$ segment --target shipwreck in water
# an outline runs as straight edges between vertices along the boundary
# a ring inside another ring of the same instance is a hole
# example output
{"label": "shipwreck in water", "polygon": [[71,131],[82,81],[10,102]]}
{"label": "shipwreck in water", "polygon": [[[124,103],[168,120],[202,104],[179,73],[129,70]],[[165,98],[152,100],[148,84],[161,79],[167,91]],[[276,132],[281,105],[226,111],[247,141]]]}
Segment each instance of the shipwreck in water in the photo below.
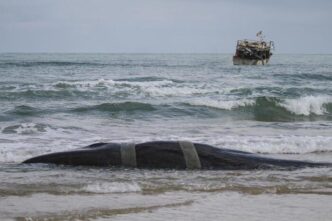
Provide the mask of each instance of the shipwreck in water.
{"label": "shipwreck in water", "polygon": [[237,41],[236,52],[234,56],[233,57],[233,64],[236,65],[264,65],[268,63],[270,58],[271,58],[272,54],[271,50],[275,49],[274,48],[274,42],[272,41],[265,41],[261,31],[256,34],[256,35],[258,39],[256,40],[248,40],[246,39]]}

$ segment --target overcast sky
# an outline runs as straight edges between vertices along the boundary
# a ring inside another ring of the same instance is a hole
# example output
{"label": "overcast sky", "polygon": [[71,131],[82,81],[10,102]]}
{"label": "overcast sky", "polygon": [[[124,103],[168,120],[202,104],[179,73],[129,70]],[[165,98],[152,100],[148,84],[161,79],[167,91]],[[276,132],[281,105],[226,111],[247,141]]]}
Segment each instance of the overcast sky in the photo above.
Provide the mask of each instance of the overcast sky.
{"label": "overcast sky", "polygon": [[262,30],[268,39],[275,41],[276,53],[332,53],[332,0],[185,0],[0,0],[0,52],[95,52],[118,53],[233,53],[237,39],[248,38],[254,39],[257,31]]}

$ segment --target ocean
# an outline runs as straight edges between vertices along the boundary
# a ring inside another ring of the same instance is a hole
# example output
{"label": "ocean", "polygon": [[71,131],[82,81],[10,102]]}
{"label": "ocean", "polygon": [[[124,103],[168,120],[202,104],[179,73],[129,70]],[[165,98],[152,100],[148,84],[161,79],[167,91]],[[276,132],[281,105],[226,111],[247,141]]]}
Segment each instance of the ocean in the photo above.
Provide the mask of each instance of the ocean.
{"label": "ocean", "polygon": [[332,216],[332,168],[307,168],[289,171],[281,170],[192,171],[127,169],[115,168],[94,168],[44,165],[23,165],[19,162],[41,154],[69,150],[99,142],[140,142],[162,140],[187,140],[209,144],[219,147],[252,152],[269,157],[315,161],[332,162],[332,55],[275,54],[267,66],[232,66],[232,54],[20,54],[10,53],[0,55],[0,220],[210,220],[330,220]]}

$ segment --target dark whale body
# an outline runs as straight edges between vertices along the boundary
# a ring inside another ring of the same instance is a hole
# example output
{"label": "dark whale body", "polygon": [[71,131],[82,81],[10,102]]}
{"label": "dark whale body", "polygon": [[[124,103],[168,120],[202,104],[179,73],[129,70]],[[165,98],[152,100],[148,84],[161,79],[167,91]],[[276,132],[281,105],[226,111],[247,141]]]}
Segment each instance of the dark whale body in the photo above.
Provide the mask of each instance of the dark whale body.
{"label": "dark whale body", "polygon": [[[249,152],[239,151],[228,149],[217,148],[206,144],[194,143],[195,148],[201,164],[201,169],[231,170],[238,169],[244,170],[253,169],[293,169],[307,167],[331,167],[332,163],[319,163],[304,161],[290,160],[286,160],[263,157]],[[31,158],[22,163],[40,163],[64,165],[83,166],[98,166],[102,167],[115,166],[123,166],[121,159],[121,144],[117,143],[97,143],[82,148],[69,151],[47,154]],[[135,145],[137,168],[160,169],[186,169],[187,167],[184,158],[184,154],[178,142],[168,141],[156,141],[152,142],[140,143]]]}

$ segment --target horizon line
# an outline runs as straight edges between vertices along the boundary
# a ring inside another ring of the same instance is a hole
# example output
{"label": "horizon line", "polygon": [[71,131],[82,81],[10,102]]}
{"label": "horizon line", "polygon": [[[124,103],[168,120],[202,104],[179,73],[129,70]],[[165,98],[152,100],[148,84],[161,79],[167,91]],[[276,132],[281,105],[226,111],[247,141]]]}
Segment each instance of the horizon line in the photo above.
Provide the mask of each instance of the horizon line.
{"label": "horizon line", "polygon": [[[234,52],[0,52],[0,54],[180,54],[178,55],[184,54],[182,55],[189,54],[234,54]],[[273,55],[332,55],[332,51],[331,53],[320,52],[322,53],[316,52],[309,53],[293,52],[283,52],[281,53],[273,53]]]}

